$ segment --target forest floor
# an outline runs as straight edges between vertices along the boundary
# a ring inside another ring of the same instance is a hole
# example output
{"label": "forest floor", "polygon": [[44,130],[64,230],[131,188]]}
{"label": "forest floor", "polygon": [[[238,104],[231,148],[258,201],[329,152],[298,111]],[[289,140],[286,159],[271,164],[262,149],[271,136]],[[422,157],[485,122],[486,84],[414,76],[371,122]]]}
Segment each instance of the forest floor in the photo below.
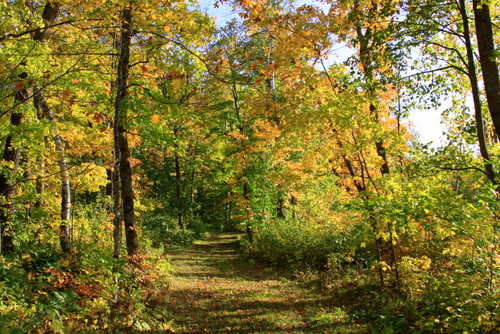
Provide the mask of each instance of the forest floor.
{"label": "forest floor", "polygon": [[191,248],[167,251],[174,271],[170,288],[170,309],[175,333],[319,333],[368,333],[366,325],[354,321],[343,308],[349,301],[340,299],[320,290],[312,284],[307,284],[300,280],[292,279],[272,268],[249,260],[238,250],[238,234],[226,233],[216,235],[205,241],[198,241]]}

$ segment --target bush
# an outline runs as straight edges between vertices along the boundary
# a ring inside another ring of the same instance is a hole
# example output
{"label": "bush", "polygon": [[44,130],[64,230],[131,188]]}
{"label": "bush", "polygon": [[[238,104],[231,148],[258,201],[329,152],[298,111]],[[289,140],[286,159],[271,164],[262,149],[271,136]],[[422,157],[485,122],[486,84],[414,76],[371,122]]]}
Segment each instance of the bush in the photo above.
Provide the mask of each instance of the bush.
{"label": "bush", "polygon": [[[59,253],[57,246],[46,243],[32,244],[27,252],[8,257],[0,256],[0,333],[70,333],[107,332],[114,333],[150,330],[155,331],[168,331],[171,325],[166,305],[170,271],[170,265],[165,256],[163,248],[157,249],[149,248],[146,252],[132,259],[124,257],[118,262],[112,257],[112,244],[104,243],[78,243],[71,255]],[[114,302],[114,295],[118,296],[118,302]],[[115,283],[118,276],[119,288]]]}
{"label": "bush", "polygon": [[263,225],[260,229],[256,231],[254,243],[249,246],[249,251],[255,256],[275,266],[306,267],[321,269],[326,268],[330,254],[335,253],[345,253],[346,243],[345,237],[337,231],[336,226],[323,223],[304,223],[295,219],[288,219],[286,220],[280,220]]}
{"label": "bush", "polygon": [[182,246],[188,246],[193,242],[196,236],[195,232],[188,230],[180,230],[177,224],[177,221],[170,217],[166,216],[150,216],[143,219],[141,223],[144,232],[153,242],[153,246],[159,246],[160,244]]}

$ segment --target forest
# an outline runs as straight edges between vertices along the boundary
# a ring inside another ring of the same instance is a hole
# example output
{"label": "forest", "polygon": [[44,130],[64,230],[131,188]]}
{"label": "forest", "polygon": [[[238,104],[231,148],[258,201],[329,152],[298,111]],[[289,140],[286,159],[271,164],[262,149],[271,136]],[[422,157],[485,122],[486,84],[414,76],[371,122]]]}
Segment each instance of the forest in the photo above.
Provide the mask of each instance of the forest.
{"label": "forest", "polygon": [[[0,0],[0,333],[496,333],[500,330],[498,305],[500,184],[500,3],[496,0],[219,0],[203,3],[213,8],[230,8],[234,15],[221,24],[194,0]],[[281,272],[275,283],[310,284],[323,295],[346,302],[333,307],[310,305],[326,313],[304,323],[259,329],[181,329],[170,294],[177,270],[168,252],[193,255],[191,246],[221,233],[238,234],[237,264]],[[441,143],[423,143],[409,121],[410,113],[440,114],[446,129]],[[332,327],[340,319],[346,328]]]}

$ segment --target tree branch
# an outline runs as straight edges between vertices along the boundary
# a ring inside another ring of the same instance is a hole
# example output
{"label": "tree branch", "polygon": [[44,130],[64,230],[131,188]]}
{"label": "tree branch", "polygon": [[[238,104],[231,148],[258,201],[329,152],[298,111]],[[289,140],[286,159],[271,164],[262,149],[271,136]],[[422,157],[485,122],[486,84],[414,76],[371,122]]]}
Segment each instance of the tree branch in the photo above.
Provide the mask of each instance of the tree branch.
{"label": "tree branch", "polygon": [[487,176],[487,172],[477,167],[446,167],[438,166],[434,166],[432,167],[440,170],[451,171],[459,171],[474,170],[478,171]]}
{"label": "tree branch", "polygon": [[460,52],[460,51],[453,47],[449,47],[445,45],[435,42],[431,42],[430,44],[440,47],[446,50],[454,52],[459,58],[466,67],[467,67],[468,62],[465,60]]}
{"label": "tree branch", "polygon": [[431,73],[433,73],[446,70],[451,68],[456,69],[458,68],[452,65],[448,65],[450,66],[447,66],[435,69],[428,70],[420,72],[406,76],[402,77],[402,79],[412,78],[413,77]]}
{"label": "tree branch", "polygon": [[19,33],[7,33],[2,36],[0,36],[0,42],[2,42],[6,39],[10,37],[15,38],[24,36],[32,33],[37,32],[48,29],[58,26],[66,24],[74,23],[76,21],[74,20],[66,20],[68,21],[64,21],[56,23],[51,25],[38,28],[29,30]]}
{"label": "tree branch", "polygon": [[[42,92],[48,87],[55,83],[56,81],[72,72],[73,68],[79,63],[80,63],[80,59],[79,59],[63,73],[55,78],[44,85],[40,87],[40,91]],[[24,100],[16,103],[12,106],[6,110],[0,113],[0,118],[4,116],[16,108],[20,105],[25,103],[31,99],[34,98],[34,94],[31,94]]]}

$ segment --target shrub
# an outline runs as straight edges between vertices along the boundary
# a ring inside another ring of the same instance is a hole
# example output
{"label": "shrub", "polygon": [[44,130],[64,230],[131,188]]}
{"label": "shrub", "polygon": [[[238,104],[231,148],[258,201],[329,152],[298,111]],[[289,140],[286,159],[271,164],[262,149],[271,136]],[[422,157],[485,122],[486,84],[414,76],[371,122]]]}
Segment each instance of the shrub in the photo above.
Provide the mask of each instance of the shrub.
{"label": "shrub", "polygon": [[153,246],[159,246],[160,244],[182,246],[186,246],[191,244],[196,236],[194,231],[188,230],[180,230],[176,220],[167,216],[150,216],[143,219],[141,223],[144,232],[148,238],[154,242]]}
{"label": "shrub", "polygon": [[295,219],[287,219],[273,222],[264,225],[256,232],[254,244],[249,245],[249,249],[252,254],[273,265],[297,267],[302,266],[319,269],[324,269],[328,262],[329,255],[333,253],[345,253],[346,243],[345,237],[339,233],[337,227],[324,223],[304,223]]}
{"label": "shrub", "polygon": [[[170,270],[170,265],[165,256],[163,249],[148,248],[146,252],[133,259],[123,257],[118,263],[112,256],[112,245],[108,243],[80,243],[76,245],[71,255],[59,253],[57,246],[46,243],[32,244],[28,252],[8,257],[0,256],[0,333],[68,333],[109,332],[113,333],[150,330],[157,331],[168,331],[171,323],[166,307]],[[114,302],[114,295],[118,296],[118,302]],[[118,287],[115,278],[120,282]]]}

